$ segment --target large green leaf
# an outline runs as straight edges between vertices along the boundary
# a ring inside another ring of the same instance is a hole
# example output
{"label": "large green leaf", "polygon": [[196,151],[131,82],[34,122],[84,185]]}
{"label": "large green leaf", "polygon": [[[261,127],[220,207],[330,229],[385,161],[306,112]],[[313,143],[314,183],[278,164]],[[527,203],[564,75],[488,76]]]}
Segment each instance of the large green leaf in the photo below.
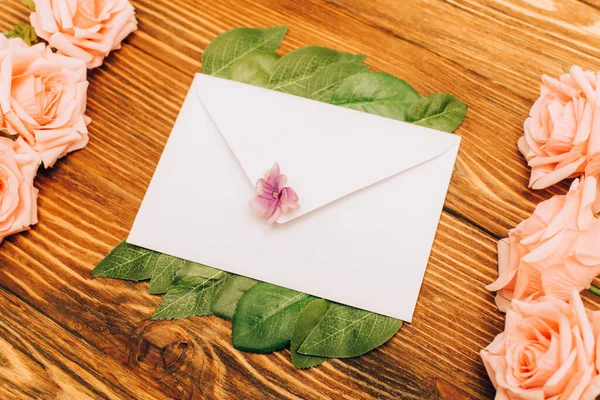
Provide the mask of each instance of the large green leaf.
{"label": "large green leaf", "polygon": [[350,307],[337,304],[333,304],[312,330],[298,350],[302,354],[314,356],[334,358],[342,358],[355,357],[366,353],[388,341],[401,327],[402,321],[392,318]]}
{"label": "large green leaf", "polygon": [[243,57],[256,52],[274,52],[279,46],[287,31],[287,26],[280,26],[271,28],[262,29],[244,28],[246,27],[232,29],[216,37],[206,48],[202,56],[203,73],[226,78],[230,78],[231,70],[234,63]]}
{"label": "large green leaf", "polygon": [[154,294],[159,294],[166,293],[175,278],[176,274],[187,262],[185,260],[165,254],[160,254],[158,257],[154,258],[155,262],[152,268],[152,274],[150,283],[148,289],[149,293]]}
{"label": "large green leaf", "polygon": [[164,254],[159,253],[129,244],[123,241],[108,254],[96,267],[92,272],[94,276],[99,277],[114,278],[137,281],[151,279],[148,291],[152,294],[158,294],[165,293],[173,281],[176,273],[186,262],[185,260]]}
{"label": "large green leaf", "polygon": [[350,76],[358,73],[367,71],[369,67],[363,64],[362,61],[353,61],[349,62],[341,62],[328,65],[322,68],[311,76],[307,81],[307,90],[305,97],[328,103],[331,102],[332,96],[335,90],[341,85],[344,80]]}
{"label": "large green leaf", "polygon": [[211,305],[214,298],[219,289],[232,275],[226,272],[200,264],[187,261],[179,270],[172,284],[152,317],[153,320],[171,319],[207,315],[211,315]]}
{"label": "large green leaf", "polygon": [[460,126],[466,115],[467,109],[467,105],[448,93],[441,93],[439,94],[433,94],[418,100],[411,105],[406,114],[406,121],[412,123],[426,127],[448,132],[453,132]]}
{"label": "large green leaf", "polygon": [[244,57],[234,63],[231,70],[231,79],[237,81],[262,87],[266,87],[272,73],[274,66],[280,57],[274,53],[257,52]]}
{"label": "large green leaf", "polygon": [[22,39],[26,44],[31,45],[37,41],[37,36],[33,27],[29,24],[16,23],[11,30],[5,33],[6,37],[11,38],[18,37]]}
{"label": "large green leaf", "polygon": [[32,11],[35,11],[36,7],[35,8],[35,4],[33,0],[21,0],[22,3],[26,6]]}
{"label": "large green leaf", "polygon": [[152,278],[152,273],[156,260],[160,254],[137,246],[131,245],[123,241],[116,246],[93,270],[92,274],[97,277],[115,278],[135,281],[146,280]]}
{"label": "large green leaf", "polygon": [[212,313],[219,317],[231,321],[235,312],[238,303],[243,294],[256,284],[256,280],[242,276],[233,276],[225,282],[215,297],[212,304]]}
{"label": "large green leaf", "polygon": [[323,299],[319,299],[307,305],[300,313],[295,323],[293,328],[290,347],[292,363],[297,368],[303,369],[317,366],[328,359],[325,357],[321,357],[306,355],[298,353],[298,350],[307,337],[327,312],[333,304]]}
{"label": "large green leaf", "polygon": [[293,325],[301,309],[316,298],[306,294],[266,283],[260,282],[255,285],[244,294],[239,301],[233,318],[232,331],[232,339],[234,347],[239,350],[258,353],[266,353],[283,348],[290,342]]}
{"label": "large green leaf", "polygon": [[408,84],[404,81],[389,74],[381,72],[367,72],[354,75],[345,80],[333,94],[331,100],[332,104],[338,105],[381,116],[404,121],[407,110],[413,102],[419,99],[420,95]]}
{"label": "large green leaf", "polygon": [[342,62],[351,62],[362,63],[366,56],[340,52],[326,48],[317,46],[310,46],[291,51],[282,57],[276,64],[267,86],[272,89],[300,96],[306,96],[308,80],[316,71],[330,64]]}

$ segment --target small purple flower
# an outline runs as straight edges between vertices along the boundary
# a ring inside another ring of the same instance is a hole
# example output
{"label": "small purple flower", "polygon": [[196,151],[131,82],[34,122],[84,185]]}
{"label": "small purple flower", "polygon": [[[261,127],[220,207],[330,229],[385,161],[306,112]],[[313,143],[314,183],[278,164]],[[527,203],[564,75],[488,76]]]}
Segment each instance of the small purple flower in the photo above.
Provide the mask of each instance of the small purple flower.
{"label": "small purple flower", "polygon": [[265,172],[264,178],[258,180],[256,186],[257,195],[250,200],[249,204],[255,214],[266,219],[266,224],[271,224],[275,222],[281,214],[286,212],[290,209],[299,208],[298,197],[294,190],[289,187],[284,187],[287,182],[287,177],[280,172],[279,164],[275,163],[271,169]]}

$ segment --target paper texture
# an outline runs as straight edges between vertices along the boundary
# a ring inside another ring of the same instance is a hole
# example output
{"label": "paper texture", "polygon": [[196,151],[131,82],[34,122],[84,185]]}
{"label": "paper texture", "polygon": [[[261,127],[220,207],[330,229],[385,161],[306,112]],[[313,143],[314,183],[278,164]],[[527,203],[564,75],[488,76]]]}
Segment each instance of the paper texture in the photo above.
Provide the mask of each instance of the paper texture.
{"label": "paper texture", "polygon": [[[130,243],[345,304],[405,320],[411,321],[460,142],[458,136],[243,84],[199,74],[194,80],[158,166],[128,239]],[[255,194],[254,183],[274,162],[279,162],[289,184],[300,196],[301,211],[269,226],[251,213],[247,202]]]}

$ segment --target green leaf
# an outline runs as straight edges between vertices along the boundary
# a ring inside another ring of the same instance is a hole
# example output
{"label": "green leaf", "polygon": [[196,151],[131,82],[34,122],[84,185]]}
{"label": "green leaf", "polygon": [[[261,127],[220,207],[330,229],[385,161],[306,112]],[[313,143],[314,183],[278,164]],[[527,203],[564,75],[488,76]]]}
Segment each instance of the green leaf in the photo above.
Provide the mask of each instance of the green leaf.
{"label": "green leaf", "polygon": [[33,43],[37,41],[37,36],[34,29],[31,25],[27,24],[18,23],[13,26],[13,29],[5,33],[8,38],[12,38],[17,37],[22,38],[28,45],[32,45]]}
{"label": "green leaf", "polygon": [[266,87],[272,72],[273,68],[280,56],[274,53],[257,52],[244,57],[235,62],[232,66],[231,71],[231,79],[237,81],[262,87]]}
{"label": "green leaf", "polygon": [[419,99],[420,95],[408,84],[404,81],[389,74],[381,72],[367,72],[354,75],[345,80],[339,88],[334,92],[331,102],[334,104],[381,116],[404,121],[407,110],[413,102]]}
{"label": "green leaf", "polygon": [[310,46],[291,51],[282,57],[276,64],[268,84],[269,88],[280,91],[301,96],[305,96],[307,92],[307,82],[310,77],[321,68],[334,63],[343,62],[351,62],[362,63],[367,56],[340,52],[326,48],[317,46]]}
{"label": "green leaf", "polygon": [[96,277],[115,278],[136,281],[150,279],[152,275],[153,266],[159,253],[129,244],[123,241],[114,248],[94,269],[91,274]]}
{"label": "green leaf", "polygon": [[18,139],[19,138],[19,134],[18,133],[12,134],[6,129],[2,129],[4,128],[0,129],[0,137],[8,138],[9,139],[13,140],[13,141]]}
{"label": "green leaf", "polygon": [[150,294],[158,294],[165,293],[173,281],[175,274],[187,261],[179,258],[159,253],[129,244],[123,241],[112,250],[96,267],[92,272],[95,277],[113,278],[137,281],[149,279],[151,280],[148,290]]}
{"label": "green leaf", "polygon": [[214,297],[212,305],[212,312],[217,316],[226,320],[231,321],[235,312],[238,303],[243,294],[256,284],[258,282],[253,279],[241,276],[233,276],[225,282],[219,291]]}
{"label": "green leaf", "polygon": [[401,327],[402,321],[392,318],[350,307],[337,304],[333,304],[309,334],[298,350],[302,354],[322,357],[337,358],[355,357],[366,353],[388,341]]}
{"label": "green leaf", "polygon": [[324,67],[312,75],[307,81],[307,88],[306,97],[320,101],[330,103],[334,92],[342,83],[348,77],[358,73],[368,71],[369,67],[365,65],[360,62],[344,62],[331,64]]}
{"label": "green leaf", "polygon": [[22,4],[23,4],[28,7],[31,11],[35,11],[35,8],[36,10],[35,4],[33,0],[21,0]]}
{"label": "green leaf", "polygon": [[232,331],[232,339],[234,347],[239,350],[258,353],[266,353],[283,348],[290,342],[293,325],[301,309],[316,298],[309,295],[263,282],[259,282],[246,292],[239,301],[233,318]]}
{"label": "green leaf", "polygon": [[153,320],[172,319],[207,315],[211,315],[211,305],[214,298],[219,289],[232,275],[226,272],[210,267],[204,265],[186,261],[177,274],[173,283],[169,288],[165,296],[152,317]]}
{"label": "green leaf", "polygon": [[441,93],[439,94],[433,94],[420,99],[411,105],[406,114],[406,121],[412,123],[426,127],[447,132],[453,132],[460,126],[466,115],[467,109],[467,105],[448,93]]}
{"label": "green leaf", "polygon": [[301,369],[310,368],[318,365],[327,360],[327,357],[320,357],[301,354],[297,351],[310,333],[324,316],[333,304],[323,299],[319,299],[307,305],[300,313],[294,325],[292,333],[290,349],[292,362],[295,367]]}
{"label": "green leaf", "polygon": [[27,7],[32,11],[35,11],[36,7],[34,1],[32,0],[21,0],[22,4],[23,4]]}
{"label": "green leaf", "polygon": [[165,254],[161,254],[157,257],[152,259],[154,263],[151,267],[152,271],[151,280],[147,291],[151,294],[159,294],[166,293],[169,287],[175,279],[176,274],[187,262],[185,260]]}
{"label": "green leaf", "polygon": [[287,26],[280,26],[271,28],[262,29],[244,28],[246,27],[232,29],[216,37],[206,48],[202,56],[203,73],[226,78],[230,78],[232,65],[241,58],[256,52],[273,52],[277,50],[287,31]]}

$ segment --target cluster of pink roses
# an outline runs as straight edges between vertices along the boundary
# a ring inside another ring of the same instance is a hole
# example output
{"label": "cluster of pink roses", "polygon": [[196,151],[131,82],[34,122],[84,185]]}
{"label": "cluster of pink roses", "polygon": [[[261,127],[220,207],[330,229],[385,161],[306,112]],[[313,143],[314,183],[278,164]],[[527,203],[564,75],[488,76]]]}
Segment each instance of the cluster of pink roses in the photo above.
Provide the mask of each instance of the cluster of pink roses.
{"label": "cluster of pink roses", "polygon": [[540,98],[534,104],[524,125],[524,134],[517,143],[532,170],[530,184],[533,189],[545,188],[567,178],[576,178],[565,195],[558,195],[540,203],[530,218],[522,222],[498,243],[498,279],[486,288],[497,292],[496,303],[499,309],[506,312],[505,331],[480,353],[497,392],[496,399],[595,399],[600,393],[600,311],[585,312],[579,293],[590,286],[593,279],[600,274],[600,219],[596,217],[600,209],[599,181],[600,177],[600,100],[600,75],[575,66],[558,80],[543,75]]}
{"label": "cluster of pink roses", "polygon": [[34,186],[34,179],[41,164],[46,168],[51,167],[57,159],[72,151],[83,148],[88,142],[87,125],[92,121],[85,115],[88,83],[86,78],[87,69],[99,66],[110,51],[119,48],[122,40],[137,27],[134,10],[128,0],[33,0],[36,9],[31,15],[31,23],[39,37],[48,42],[29,46],[20,38],[7,39],[0,34],[0,241],[7,236],[27,229],[37,222],[37,190]]}

